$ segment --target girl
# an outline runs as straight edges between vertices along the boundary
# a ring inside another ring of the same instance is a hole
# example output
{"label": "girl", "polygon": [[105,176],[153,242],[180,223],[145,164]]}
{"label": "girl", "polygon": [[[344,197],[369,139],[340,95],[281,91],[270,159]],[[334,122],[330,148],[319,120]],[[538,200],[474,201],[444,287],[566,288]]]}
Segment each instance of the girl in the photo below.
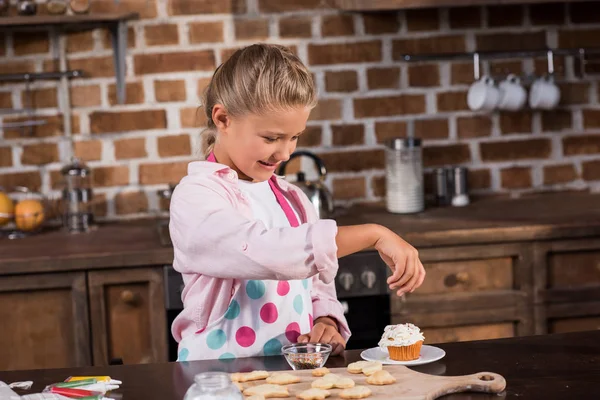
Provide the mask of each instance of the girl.
{"label": "girl", "polygon": [[336,297],[334,282],[338,267],[338,258],[374,246],[393,272],[387,283],[399,295],[411,292],[423,282],[425,272],[415,249],[387,228],[373,224],[337,227],[334,220],[318,220],[312,205],[302,191],[273,174],[281,162],[288,160],[305,128],[311,109],[316,105],[317,97],[311,74],[295,55],[281,46],[258,44],[239,50],[216,70],[205,93],[203,104],[208,121],[206,151],[207,160],[189,163],[188,172],[173,193],[170,210],[170,233],[174,248],[174,268],[183,275],[185,286],[182,294],[184,309],[173,323],[172,332],[179,345],[179,361],[203,359],[219,359],[280,354],[281,347],[291,342],[319,342],[332,344],[336,355],[343,350],[350,334],[341,305]]}

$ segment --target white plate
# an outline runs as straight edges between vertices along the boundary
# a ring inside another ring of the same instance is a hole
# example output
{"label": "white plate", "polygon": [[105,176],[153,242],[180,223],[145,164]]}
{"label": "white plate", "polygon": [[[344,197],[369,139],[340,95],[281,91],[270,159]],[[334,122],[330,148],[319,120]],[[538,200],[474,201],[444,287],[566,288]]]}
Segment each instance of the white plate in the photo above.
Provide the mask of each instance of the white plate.
{"label": "white plate", "polygon": [[445,355],[445,351],[437,347],[428,345],[423,345],[420,352],[420,356],[418,359],[409,361],[396,361],[389,358],[388,352],[378,347],[368,349],[361,352],[361,356],[364,360],[371,361],[379,361],[384,364],[391,364],[411,366],[426,364],[442,359]]}

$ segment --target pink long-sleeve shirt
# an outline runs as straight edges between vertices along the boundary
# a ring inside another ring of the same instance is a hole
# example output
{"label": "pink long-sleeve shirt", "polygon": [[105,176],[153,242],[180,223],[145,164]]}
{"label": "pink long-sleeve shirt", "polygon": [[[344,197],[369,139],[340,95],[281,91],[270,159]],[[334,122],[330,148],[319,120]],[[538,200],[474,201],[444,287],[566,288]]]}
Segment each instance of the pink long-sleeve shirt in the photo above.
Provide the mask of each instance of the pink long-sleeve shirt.
{"label": "pink long-sleeve shirt", "polygon": [[170,234],[174,249],[174,268],[182,274],[185,286],[182,295],[184,309],[172,324],[172,336],[178,341],[199,331],[225,314],[233,293],[239,288],[240,280],[288,280],[312,278],[312,290],[311,294],[314,319],[327,315],[337,320],[339,332],[346,341],[351,335],[340,303],[337,299],[334,281],[338,268],[336,238],[337,226],[334,220],[320,220],[306,195],[297,187],[280,178],[276,182],[277,186],[299,215],[301,225],[297,227],[267,229],[261,221],[253,219],[250,203],[238,187],[237,173],[226,165],[203,161],[188,164],[188,173],[175,188],[170,205]]}

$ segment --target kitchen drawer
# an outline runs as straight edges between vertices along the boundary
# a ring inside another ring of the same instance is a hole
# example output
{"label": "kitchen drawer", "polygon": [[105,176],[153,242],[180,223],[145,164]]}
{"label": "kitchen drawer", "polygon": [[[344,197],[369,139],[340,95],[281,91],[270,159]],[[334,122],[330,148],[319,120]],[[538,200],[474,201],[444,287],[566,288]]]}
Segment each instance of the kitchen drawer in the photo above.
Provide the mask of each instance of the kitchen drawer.
{"label": "kitchen drawer", "polygon": [[548,253],[548,279],[547,286],[549,289],[554,288],[572,288],[586,286],[596,286],[600,285],[600,249],[596,250],[584,250]]}
{"label": "kitchen drawer", "polygon": [[515,287],[513,271],[513,257],[500,257],[498,258],[454,261],[432,262],[425,262],[424,266],[427,272],[427,276],[423,284],[414,295],[423,295],[464,292],[474,292],[504,290],[509,290]]}
{"label": "kitchen drawer", "polygon": [[503,323],[456,326],[451,326],[439,328],[421,328],[424,334],[426,343],[429,344],[435,343],[454,342],[478,340],[504,338],[516,336],[516,328],[515,323],[508,322]]}
{"label": "kitchen drawer", "polygon": [[548,321],[548,329],[549,333],[563,333],[585,331],[596,330],[600,330],[600,316],[588,316],[586,317],[568,318],[552,319]]}

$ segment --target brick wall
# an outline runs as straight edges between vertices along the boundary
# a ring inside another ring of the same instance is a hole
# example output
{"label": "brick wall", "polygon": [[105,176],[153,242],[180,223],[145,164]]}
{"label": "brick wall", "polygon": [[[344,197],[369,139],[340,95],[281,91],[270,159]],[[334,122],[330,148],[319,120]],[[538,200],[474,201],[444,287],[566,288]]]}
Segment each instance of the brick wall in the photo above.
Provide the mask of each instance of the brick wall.
{"label": "brick wall", "polygon": [[[83,68],[89,77],[71,81],[75,151],[93,167],[99,214],[108,218],[136,217],[164,208],[155,192],[183,176],[188,162],[198,157],[200,128],[204,123],[202,113],[197,113],[198,96],[214,68],[238,47],[261,40],[291,45],[315,74],[321,101],[310,118],[308,131],[299,144],[322,155],[331,173],[328,183],[339,201],[368,202],[380,200],[385,192],[383,149],[381,142],[391,137],[413,134],[424,139],[424,164],[429,168],[450,163],[469,166],[472,192],[481,194],[518,193],[554,190],[600,189],[600,98],[597,76],[575,77],[573,59],[556,60],[563,96],[561,107],[551,112],[473,113],[466,107],[466,92],[473,78],[470,62],[451,62],[407,64],[399,62],[401,54],[482,50],[506,50],[597,45],[600,34],[600,2],[417,10],[396,12],[343,14],[322,5],[321,0],[121,0],[117,6],[110,0],[94,1],[92,11],[137,10],[142,18],[130,25],[127,64],[127,105],[117,105],[109,35],[103,30],[68,35],[69,68]],[[39,82],[34,85],[36,111],[50,123],[34,128],[32,136],[18,129],[4,130],[0,137],[0,186],[25,185],[54,195],[60,176],[58,170],[66,161],[65,142],[61,139],[62,119],[57,110],[56,82]],[[0,43],[0,73],[52,70],[49,37],[44,33],[6,35]],[[484,66],[493,74],[545,72],[545,59],[533,60],[497,60]],[[19,107],[23,104],[24,84],[0,86],[0,107]],[[4,116],[3,121],[15,121],[24,116]]]}

